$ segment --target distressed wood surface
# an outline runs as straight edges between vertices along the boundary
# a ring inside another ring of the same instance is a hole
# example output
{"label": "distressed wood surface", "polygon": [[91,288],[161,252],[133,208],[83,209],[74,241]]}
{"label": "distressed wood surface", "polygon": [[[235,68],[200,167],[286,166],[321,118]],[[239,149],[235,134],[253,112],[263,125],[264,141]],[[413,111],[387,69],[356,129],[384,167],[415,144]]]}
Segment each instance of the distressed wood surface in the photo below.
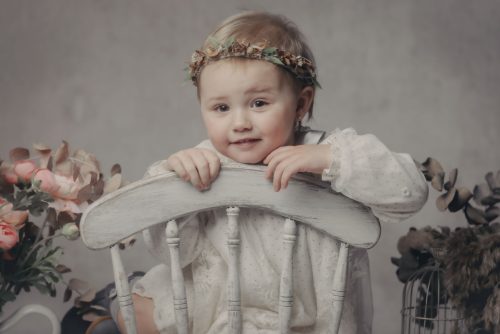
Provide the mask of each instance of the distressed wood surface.
{"label": "distressed wood surface", "polygon": [[188,310],[186,293],[183,274],[180,262],[180,256],[179,251],[180,241],[178,227],[175,220],[172,220],[167,223],[166,230],[166,240],[170,251],[172,288],[173,292],[173,298],[174,308],[177,330],[177,334],[188,334]]}
{"label": "distressed wood surface", "polygon": [[132,300],[130,287],[128,282],[128,278],[123,265],[120,255],[119,246],[115,245],[110,248],[115,283],[116,287],[117,297],[124,322],[128,334],[136,334],[137,332],[135,314],[134,308]]}
{"label": "distressed wood surface", "polygon": [[228,263],[227,287],[228,327],[228,332],[231,334],[239,334],[241,330],[242,321],[241,314],[240,275],[239,277],[240,269],[240,237],[238,221],[239,211],[239,207],[231,207],[226,209],[228,221],[227,229]]}
{"label": "distressed wood surface", "polygon": [[334,274],[334,278],[332,292],[332,320],[329,325],[330,325],[329,333],[338,333],[340,326],[341,319],[343,308],[343,304],[345,296],[346,278],[347,280],[348,260],[349,246],[345,243],[341,242],[339,246],[339,252],[337,266]]}
{"label": "distressed wood surface", "polygon": [[291,319],[293,303],[293,250],[297,236],[297,227],[294,221],[290,219],[286,219],[284,224],[283,243],[283,250],[284,254],[283,261],[280,284],[279,307],[280,331],[281,334],[288,334]]}
{"label": "distressed wood surface", "polygon": [[201,192],[174,174],[169,173],[135,182],[101,198],[88,207],[82,216],[80,227],[83,241],[90,249],[101,249],[112,245],[125,238],[156,224],[164,222],[192,213],[226,206],[257,207],[314,227],[356,247],[370,248],[377,242],[380,234],[380,226],[377,220],[365,206],[331,190],[329,184],[305,175],[294,176],[287,189],[277,192],[273,190],[272,183],[264,177],[265,166],[259,166],[235,164],[222,167],[220,174],[209,191]]}

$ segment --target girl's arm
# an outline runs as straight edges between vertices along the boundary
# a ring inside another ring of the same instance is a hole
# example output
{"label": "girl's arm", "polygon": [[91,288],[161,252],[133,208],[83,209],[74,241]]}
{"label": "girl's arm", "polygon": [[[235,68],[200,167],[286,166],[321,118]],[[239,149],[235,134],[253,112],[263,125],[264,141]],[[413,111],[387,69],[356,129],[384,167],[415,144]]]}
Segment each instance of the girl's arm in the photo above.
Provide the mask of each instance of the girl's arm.
{"label": "girl's arm", "polygon": [[273,181],[273,185],[276,191],[286,188],[291,177],[298,172],[307,172],[323,176],[323,180],[331,182],[334,190],[368,206],[380,220],[388,222],[397,222],[407,218],[418,211],[423,206],[427,199],[428,190],[426,181],[415,165],[412,158],[407,154],[392,152],[372,134],[358,135],[352,128],[341,130],[336,130],[326,139],[319,144],[312,144],[279,147],[268,155],[263,162],[268,165],[266,176]]}
{"label": "girl's arm", "polygon": [[331,181],[332,189],[366,205],[371,208],[373,213],[382,221],[389,222],[398,222],[409,217],[421,209],[427,200],[428,188],[424,177],[418,169],[409,154],[392,152],[373,134],[358,135],[354,129],[349,128],[344,130],[336,130],[320,144],[330,144],[333,159],[329,169],[325,170],[321,178],[326,181]]}

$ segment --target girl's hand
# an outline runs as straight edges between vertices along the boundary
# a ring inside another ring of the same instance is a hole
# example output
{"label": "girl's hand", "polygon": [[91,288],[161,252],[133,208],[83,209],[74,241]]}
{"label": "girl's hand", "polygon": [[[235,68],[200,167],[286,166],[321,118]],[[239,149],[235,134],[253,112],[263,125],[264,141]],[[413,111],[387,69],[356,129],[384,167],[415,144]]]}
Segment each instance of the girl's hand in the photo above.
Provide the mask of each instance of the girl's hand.
{"label": "girl's hand", "polygon": [[323,170],[329,168],[333,159],[330,145],[318,144],[316,145],[308,145],[286,146],[280,147],[273,151],[264,159],[263,163],[268,165],[266,172],[266,178],[273,179],[273,186],[275,191],[286,188],[291,177],[298,172],[308,172],[318,174],[322,174]]}
{"label": "girl's hand", "polygon": [[220,170],[220,160],[216,153],[210,150],[201,148],[191,148],[172,154],[167,160],[167,168],[172,171],[176,172],[177,175],[183,179],[192,183],[200,191],[208,189],[210,185],[215,179],[217,177]]}

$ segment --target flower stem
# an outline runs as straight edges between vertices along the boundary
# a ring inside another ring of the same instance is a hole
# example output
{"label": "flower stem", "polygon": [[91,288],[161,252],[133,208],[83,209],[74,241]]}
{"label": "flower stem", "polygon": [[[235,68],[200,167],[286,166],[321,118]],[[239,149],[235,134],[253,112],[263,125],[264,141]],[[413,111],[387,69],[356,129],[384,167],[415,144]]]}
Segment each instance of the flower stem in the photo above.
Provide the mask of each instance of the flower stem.
{"label": "flower stem", "polygon": [[48,220],[47,218],[48,214],[46,212],[46,215],[41,227],[40,228],[38,231],[37,235],[35,239],[34,244],[37,244],[42,236],[43,235],[43,231],[45,228],[47,224]]}
{"label": "flower stem", "polygon": [[37,248],[37,246],[44,242],[48,241],[55,238],[62,236],[62,233],[58,233],[40,240],[36,240],[34,244],[32,245],[30,250],[21,263],[21,267],[23,266]]}

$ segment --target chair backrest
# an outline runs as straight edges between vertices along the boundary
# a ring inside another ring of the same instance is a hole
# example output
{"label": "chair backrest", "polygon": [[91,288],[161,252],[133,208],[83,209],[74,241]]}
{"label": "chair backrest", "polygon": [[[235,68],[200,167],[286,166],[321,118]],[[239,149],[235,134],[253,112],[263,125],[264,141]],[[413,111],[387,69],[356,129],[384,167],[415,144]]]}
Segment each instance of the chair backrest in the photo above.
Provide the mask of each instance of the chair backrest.
{"label": "chair backrest", "polygon": [[275,192],[271,184],[264,176],[264,167],[236,164],[223,167],[218,178],[212,185],[210,191],[200,192],[172,172],[135,182],[96,201],[87,209],[81,219],[80,228],[83,241],[91,249],[111,248],[114,274],[121,309],[129,333],[135,333],[135,320],[129,287],[117,247],[117,242],[157,224],[167,222],[166,234],[170,252],[173,291],[178,333],[187,333],[188,327],[187,307],[183,276],[179,260],[179,242],[177,226],[175,219],[189,214],[222,207],[227,207],[228,223],[228,295],[229,327],[232,333],[239,333],[241,328],[239,272],[239,244],[238,215],[239,207],[251,207],[269,211],[284,217],[284,261],[281,275],[279,312],[282,333],[287,333],[290,320],[292,301],[292,252],[297,230],[295,222],[309,225],[326,233],[339,241],[339,258],[332,287],[332,311],[331,332],[336,333],[339,327],[345,290],[348,250],[349,246],[370,248],[379,240],[380,226],[378,221],[365,206],[331,190],[330,185],[306,174],[295,175],[285,191]]}

